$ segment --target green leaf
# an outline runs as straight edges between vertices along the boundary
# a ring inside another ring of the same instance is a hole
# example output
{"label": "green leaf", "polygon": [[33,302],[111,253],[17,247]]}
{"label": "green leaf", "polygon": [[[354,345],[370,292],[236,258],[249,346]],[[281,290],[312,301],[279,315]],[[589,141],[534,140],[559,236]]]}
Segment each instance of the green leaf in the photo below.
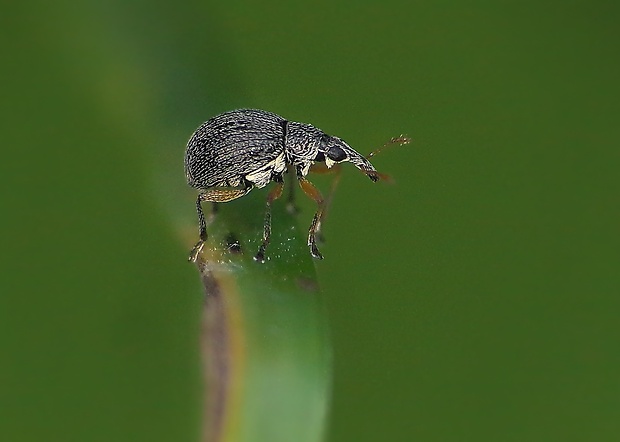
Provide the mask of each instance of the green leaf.
{"label": "green leaf", "polygon": [[324,436],[330,386],[330,352],[326,322],[320,299],[315,269],[306,244],[306,230],[299,228],[295,217],[284,210],[284,202],[278,201],[274,204],[272,238],[266,254],[266,263],[259,263],[253,259],[262,239],[264,208],[259,191],[238,200],[218,206],[218,212],[208,230],[210,236],[196,263],[205,289],[204,332],[202,342],[207,392],[205,407],[205,440],[238,442],[319,441]]}

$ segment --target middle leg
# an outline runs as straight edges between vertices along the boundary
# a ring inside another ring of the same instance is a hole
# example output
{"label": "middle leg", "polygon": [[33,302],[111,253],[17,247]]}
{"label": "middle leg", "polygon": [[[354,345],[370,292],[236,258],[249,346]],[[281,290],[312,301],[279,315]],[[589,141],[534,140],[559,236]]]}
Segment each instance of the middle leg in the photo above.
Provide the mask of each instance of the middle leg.
{"label": "middle leg", "polygon": [[284,186],[283,178],[280,176],[274,178],[276,185],[270,191],[267,197],[265,217],[264,223],[263,240],[256,255],[254,256],[254,260],[263,263],[265,260],[265,251],[270,242],[271,232],[271,204],[282,195]]}

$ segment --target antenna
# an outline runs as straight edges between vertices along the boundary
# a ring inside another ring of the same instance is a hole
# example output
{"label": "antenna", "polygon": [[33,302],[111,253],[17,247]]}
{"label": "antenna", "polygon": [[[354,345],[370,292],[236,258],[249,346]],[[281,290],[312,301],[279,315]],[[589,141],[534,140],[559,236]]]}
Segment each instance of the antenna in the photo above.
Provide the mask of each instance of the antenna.
{"label": "antenna", "polygon": [[366,155],[366,158],[369,159],[379,153],[387,147],[395,144],[402,145],[407,144],[411,142],[411,138],[401,135],[397,137],[393,137],[389,140],[382,146]]}

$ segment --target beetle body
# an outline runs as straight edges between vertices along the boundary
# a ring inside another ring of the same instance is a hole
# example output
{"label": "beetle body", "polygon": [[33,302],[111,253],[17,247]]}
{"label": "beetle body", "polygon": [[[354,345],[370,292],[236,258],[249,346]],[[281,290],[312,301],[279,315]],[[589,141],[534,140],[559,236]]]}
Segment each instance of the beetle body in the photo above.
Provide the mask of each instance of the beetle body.
{"label": "beetle body", "polygon": [[337,137],[328,136],[318,129],[308,124],[290,122],[275,114],[261,110],[243,109],[221,114],[207,121],[196,130],[188,144],[185,159],[185,169],[188,185],[198,189],[207,189],[213,187],[236,187],[244,185],[259,188],[266,186],[274,177],[283,173],[289,164],[294,166],[302,172],[302,176],[306,176],[310,167],[314,162],[324,161],[329,168],[336,162],[351,161],[359,168],[369,173],[371,178],[376,181],[376,171],[370,162]]}
{"label": "beetle body", "polygon": [[189,140],[185,156],[185,172],[188,184],[200,191],[196,204],[200,226],[200,239],[190,255],[190,260],[195,260],[207,237],[205,221],[201,206],[201,201],[227,202],[245,195],[254,188],[261,188],[273,181],[278,184],[268,195],[263,242],[255,259],[264,262],[264,253],[270,238],[270,205],[282,192],[284,174],[289,166],[293,167],[302,190],[317,202],[318,208],[309,231],[308,244],[314,257],[323,258],[316,246],[315,239],[325,207],[325,201],[318,190],[305,178],[314,163],[324,163],[328,169],[339,163],[349,161],[375,182],[380,176],[371,163],[340,138],[327,135],[312,125],[289,121],[275,114],[260,110],[242,109],[228,112],[215,116],[200,126]]}

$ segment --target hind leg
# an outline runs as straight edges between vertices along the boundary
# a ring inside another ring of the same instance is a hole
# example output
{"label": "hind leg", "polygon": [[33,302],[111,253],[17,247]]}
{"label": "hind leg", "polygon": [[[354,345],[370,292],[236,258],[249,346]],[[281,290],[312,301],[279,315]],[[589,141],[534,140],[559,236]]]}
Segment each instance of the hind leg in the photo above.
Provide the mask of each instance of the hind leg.
{"label": "hind leg", "polygon": [[200,239],[192,249],[189,254],[188,261],[196,262],[199,253],[201,252],[208,237],[207,233],[205,216],[202,207],[202,202],[205,201],[214,203],[227,202],[245,195],[252,189],[252,186],[240,189],[236,188],[214,188],[205,190],[198,195],[196,202],[196,208],[198,216],[199,226],[199,237]]}

